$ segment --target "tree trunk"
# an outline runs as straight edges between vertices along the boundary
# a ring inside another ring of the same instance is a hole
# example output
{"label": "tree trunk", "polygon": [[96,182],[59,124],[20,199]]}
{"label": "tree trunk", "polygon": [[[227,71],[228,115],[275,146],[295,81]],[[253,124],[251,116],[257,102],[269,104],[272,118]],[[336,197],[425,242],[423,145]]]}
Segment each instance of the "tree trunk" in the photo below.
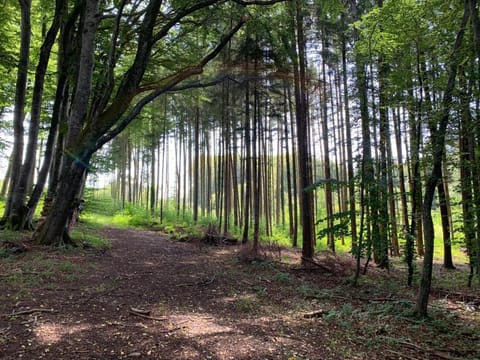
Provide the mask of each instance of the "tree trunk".
{"label": "tree trunk", "polygon": [[[377,246],[374,247],[374,255],[377,265],[381,268],[389,268],[388,252],[389,246],[389,222],[392,223],[395,215],[394,211],[389,215],[393,218],[389,221],[388,202],[389,192],[388,187],[389,181],[388,162],[389,153],[388,151],[389,147],[388,140],[390,136],[389,121],[387,111],[387,96],[384,82],[387,76],[389,69],[381,55],[377,61],[378,65],[379,109],[379,131],[380,139],[379,150],[380,154],[379,169],[379,177],[378,216],[378,233]],[[381,6],[381,0],[378,5]]]}
{"label": "tree trunk", "polygon": [[[20,200],[23,190],[18,187],[22,168],[22,160],[24,149],[24,123],[27,87],[28,69],[29,65],[31,34],[31,21],[30,17],[31,7],[31,0],[19,0],[21,15],[21,33],[20,50],[17,74],[13,123],[14,137],[14,143],[11,158],[11,174],[9,191],[2,222],[12,229],[19,229],[26,212],[24,205]],[[20,202],[22,206],[17,206]]]}
{"label": "tree trunk", "polygon": [[156,139],[152,139],[152,143],[150,144],[151,148],[151,155],[150,162],[151,160],[150,169],[150,189],[149,193],[150,197],[150,214],[153,216],[155,212],[156,204],[156,169],[156,155],[155,157],[157,140]]}
{"label": "tree trunk", "polygon": [[399,110],[395,111],[393,119],[395,136],[397,159],[398,163],[397,163],[399,182],[399,190],[400,192],[402,220],[403,229],[402,234],[408,234],[409,225],[408,214],[407,195],[405,183],[405,178],[403,154],[401,137],[400,124],[401,122],[400,117]]}
{"label": "tree trunk", "polygon": [[[476,245],[477,257],[476,261],[477,275],[480,276],[480,178],[480,125],[477,117],[473,131],[476,141],[474,142],[473,153],[473,165],[472,169],[473,175],[473,181],[474,197],[476,217],[476,227],[477,231],[476,235],[477,239]],[[478,60],[480,57],[480,23],[478,9],[478,0],[469,0],[469,9],[472,22],[475,50]],[[480,65],[478,70],[480,71]]]}
{"label": "tree trunk", "polygon": [[192,185],[193,189],[193,221],[196,223],[198,220],[199,194],[199,181],[200,151],[200,111],[198,103],[195,108],[194,129],[194,158],[193,181]]}
{"label": "tree trunk", "polygon": [[69,222],[75,210],[75,199],[78,198],[85,178],[84,176],[86,170],[83,164],[88,163],[90,159],[84,158],[82,164],[69,159],[62,172],[63,176],[67,176],[68,180],[61,178],[59,184],[58,193],[63,196],[56,196],[53,201],[47,218],[39,226],[36,230],[34,237],[40,245],[53,245],[58,246],[66,244],[73,244],[71,237],[70,239],[68,228]]}
{"label": "tree trunk", "polygon": [[289,98],[288,83],[284,83],[284,116],[283,114],[284,128],[283,130],[284,134],[285,158],[285,162],[287,182],[288,214],[289,234],[292,241],[292,246],[297,247],[296,238],[296,230],[294,222],[294,195],[292,194],[294,187],[292,183],[292,171],[291,160],[291,156],[289,148],[289,141],[288,118],[289,111],[288,109],[290,100]]}
{"label": "tree trunk", "polygon": [[[252,189],[252,197],[253,227],[253,254],[256,255],[258,251],[260,231],[260,215],[261,193],[261,171],[259,151],[259,129],[260,115],[259,94],[257,81],[255,82],[254,89],[254,95],[253,108],[254,112],[253,116],[252,137],[252,182],[253,180]],[[255,65],[254,72],[257,72],[257,61],[255,58]]]}
{"label": "tree trunk", "polygon": [[76,87],[71,107],[65,152],[67,156],[64,157],[57,192],[48,216],[36,233],[35,238],[38,243],[43,244],[59,245],[65,242],[69,242],[69,238],[67,226],[69,219],[73,213],[72,204],[75,204],[75,197],[79,195],[84,179],[84,174],[89,165],[91,154],[87,148],[88,144],[78,143],[87,112],[91,89],[93,73],[95,36],[100,18],[98,14],[98,0],[87,0],[85,6],[82,25],[83,30],[82,34],[79,65],[76,82]]}
{"label": "tree trunk", "polygon": [[[334,222],[333,215],[332,179],[331,172],[329,139],[330,139],[328,122],[327,91],[326,85],[327,77],[325,59],[322,62],[322,67],[323,85],[319,84],[323,97],[320,98],[322,113],[322,129],[324,157],[324,168],[325,190],[326,221],[327,228],[331,230],[327,232],[327,244],[331,251],[335,253],[335,237],[333,231]],[[325,31],[323,31],[323,38],[322,45],[326,51],[327,44]]]}
{"label": "tree trunk", "polygon": [[428,301],[431,286],[434,246],[434,226],[431,212],[435,190],[442,175],[442,164],[445,148],[445,140],[454,89],[458,66],[457,61],[458,52],[462,43],[466,25],[469,17],[468,0],[466,0],[464,12],[460,30],[457,34],[450,58],[448,72],[448,81],[443,95],[442,106],[442,115],[439,123],[436,132],[432,134],[433,166],[430,174],[427,180],[424,199],[423,214],[425,237],[425,251],[421,281],[415,311],[417,316],[424,317],[427,315]]}
{"label": "tree trunk", "polygon": [[0,198],[4,198],[7,193],[7,191],[9,183],[11,176],[12,168],[12,164],[11,157],[9,157],[7,169],[5,175],[0,192]]}
{"label": "tree trunk", "polygon": [[[250,132],[250,86],[248,81],[246,81],[245,88],[245,120],[244,124],[245,160],[245,174],[244,178],[245,186],[243,206],[244,210],[243,219],[244,217],[242,240],[242,244],[246,244],[248,242],[250,218],[252,183],[252,161],[251,148],[252,148]],[[247,55],[246,64],[246,71],[248,75],[248,57]]]}
{"label": "tree trunk", "polygon": [[307,262],[314,257],[314,223],[313,214],[311,210],[313,205],[313,193],[307,190],[311,183],[311,161],[309,152],[310,146],[308,138],[308,125],[306,87],[306,69],[305,42],[301,1],[297,0],[292,2],[293,10],[293,18],[295,19],[296,39],[296,48],[298,48],[298,52],[294,49],[292,52],[293,56],[295,93],[297,142],[298,160],[298,169],[300,201],[300,215],[302,227],[302,256]]}
{"label": "tree trunk", "polygon": [[[59,73],[52,114],[48,136],[43,157],[43,162],[37,177],[37,182],[31,194],[27,204],[28,212],[26,223],[33,224],[33,217],[44,189],[49,172],[51,177],[55,177],[55,171],[49,171],[53,168],[52,161],[54,157],[56,140],[57,140],[60,119],[65,117],[67,108],[68,93],[67,70],[68,65],[66,60],[71,50],[72,44],[72,30],[75,17],[73,13],[68,23],[63,26],[59,47],[58,66]],[[66,9],[62,8],[57,10],[64,16]]]}
{"label": "tree trunk", "polygon": [[347,56],[346,44],[347,40],[344,32],[342,32],[342,64],[343,86],[343,96],[345,116],[346,138],[348,185],[350,221],[352,248],[353,250],[357,245],[357,216],[356,211],[355,188],[355,183],[354,178],[355,176],[353,164],[353,150],[352,141],[350,112],[348,88]]}
{"label": "tree trunk", "polygon": [[461,68],[459,78],[462,110],[461,115],[459,140],[460,164],[460,189],[462,202],[463,231],[465,239],[465,245],[469,256],[471,271],[468,283],[470,287],[471,285],[474,263],[478,253],[476,246],[476,231],[475,227],[476,223],[475,216],[474,191],[473,183],[474,181],[474,169],[475,165],[474,160],[474,141],[475,141],[473,120],[470,111],[470,95],[466,89],[467,85],[464,71]]}
{"label": "tree trunk", "polygon": [[456,269],[453,263],[451,241],[450,233],[451,235],[447,200],[445,188],[446,184],[443,175],[439,181],[437,187],[441,217],[443,238],[444,254],[444,259],[443,264],[444,268],[449,269]]}
{"label": "tree trunk", "polygon": [[66,4],[62,1],[57,0],[54,19],[41,47],[40,52],[39,60],[36,68],[30,117],[30,125],[28,135],[28,142],[25,151],[25,159],[20,172],[15,191],[15,195],[12,199],[12,213],[18,215],[17,219],[11,218],[11,227],[20,229],[31,228],[32,224],[28,222],[30,212],[26,204],[27,193],[29,190],[28,185],[33,176],[33,171],[35,166],[37,143],[40,123],[44,84],[48,63],[50,58],[51,50],[54,44],[63,16],[67,12]]}

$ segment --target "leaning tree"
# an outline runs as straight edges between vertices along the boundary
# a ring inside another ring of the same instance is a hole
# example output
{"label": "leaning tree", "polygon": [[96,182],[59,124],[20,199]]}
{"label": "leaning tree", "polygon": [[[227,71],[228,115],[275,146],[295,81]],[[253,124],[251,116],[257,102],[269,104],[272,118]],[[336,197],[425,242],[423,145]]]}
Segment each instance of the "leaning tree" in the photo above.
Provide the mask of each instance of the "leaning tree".
{"label": "leaning tree", "polygon": [[[88,171],[92,155],[106,143],[121,133],[140,112],[144,106],[162,94],[173,89],[193,76],[202,73],[206,65],[217,56],[222,49],[248,19],[247,9],[253,5],[270,5],[280,1],[205,0],[193,2],[189,1],[116,1],[113,8],[106,9],[104,3],[97,0],[84,0],[76,20],[72,22],[74,50],[66,63],[70,70],[71,89],[68,116],[66,120],[67,129],[64,135],[63,156],[56,189],[46,217],[35,233],[35,238],[40,244],[56,245],[70,241],[67,226],[75,202]],[[192,39],[193,34],[207,37],[211,45],[206,49],[199,48]],[[227,23],[221,20],[226,11],[235,17],[237,22]],[[175,47],[180,42],[184,48]]]}

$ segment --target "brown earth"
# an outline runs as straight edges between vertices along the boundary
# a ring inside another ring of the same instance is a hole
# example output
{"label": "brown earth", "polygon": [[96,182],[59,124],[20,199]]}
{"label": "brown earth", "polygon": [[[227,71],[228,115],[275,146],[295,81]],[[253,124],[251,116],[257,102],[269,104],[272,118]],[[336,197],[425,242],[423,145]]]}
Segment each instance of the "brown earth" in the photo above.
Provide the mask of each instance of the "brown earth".
{"label": "brown earth", "polygon": [[0,359],[312,359],[476,359],[480,354],[479,311],[474,308],[467,310],[472,298],[466,300],[439,292],[433,307],[433,319],[419,322],[406,314],[411,310],[415,291],[393,284],[393,279],[400,274],[372,269],[370,276],[377,276],[376,280],[354,289],[345,281],[354,263],[349,257],[325,256],[321,260],[329,270],[315,266],[310,270],[299,268],[299,252],[272,247],[266,248],[270,260],[250,260],[241,246],[205,246],[200,243],[172,241],[158,232],[120,229],[105,229],[102,234],[112,242],[112,248],[105,250],[93,249],[62,251],[34,247],[25,254],[0,260]]}

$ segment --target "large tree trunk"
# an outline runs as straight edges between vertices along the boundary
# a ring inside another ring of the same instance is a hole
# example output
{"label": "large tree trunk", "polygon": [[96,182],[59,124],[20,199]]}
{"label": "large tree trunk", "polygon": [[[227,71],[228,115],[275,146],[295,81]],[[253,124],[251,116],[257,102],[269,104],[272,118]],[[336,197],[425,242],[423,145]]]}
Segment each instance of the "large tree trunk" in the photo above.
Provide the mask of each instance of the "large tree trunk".
{"label": "large tree trunk", "polygon": [[74,95],[68,125],[68,131],[65,152],[67,156],[64,157],[58,187],[48,216],[36,233],[36,241],[42,244],[58,245],[69,240],[67,225],[74,209],[72,207],[81,189],[84,179],[84,173],[89,165],[91,153],[88,149],[88,144],[78,143],[87,111],[91,92],[93,72],[95,37],[100,17],[98,15],[98,0],[87,0],[82,18],[82,34],[79,64]]}
{"label": "large tree trunk", "polygon": [[85,179],[85,173],[86,169],[84,164],[88,164],[90,158],[85,158],[80,162],[69,159],[64,167],[57,192],[63,196],[56,196],[52,202],[48,216],[43,223],[40,224],[35,233],[34,236],[39,244],[48,245],[56,245],[71,244],[72,242],[70,238],[68,228],[69,222],[75,210],[75,199],[78,197]]}

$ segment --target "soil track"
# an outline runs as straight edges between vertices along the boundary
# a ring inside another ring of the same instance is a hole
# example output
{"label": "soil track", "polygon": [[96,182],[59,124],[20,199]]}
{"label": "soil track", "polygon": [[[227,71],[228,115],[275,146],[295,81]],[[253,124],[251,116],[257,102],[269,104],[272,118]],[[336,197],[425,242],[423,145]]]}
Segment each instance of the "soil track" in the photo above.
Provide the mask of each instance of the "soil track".
{"label": "soil track", "polygon": [[[156,232],[119,229],[107,229],[102,232],[112,243],[112,248],[103,253],[97,250],[69,253],[50,252],[45,255],[47,259],[74,264],[74,270],[65,265],[64,272],[28,285],[23,295],[1,279],[5,288],[0,295],[0,359],[219,359],[403,359],[405,349],[395,349],[388,353],[378,353],[378,348],[365,346],[369,339],[362,329],[352,329],[354,336],[339,329],[334,322],[325,322],[315,314],[307,319],[305,312],[324,308],[317,300],[305,300],[306,284],[300,272],[289,272],[277,264],[270,262],[245,263],[238,260],[239,247],[210,247],[189,243],[175,242]],[[327,288],[342,280],[330,275],[317,272],[316,277],[322,277],[322,287]],[[19,258],[15,266],[21,269],[21,276],[29,276],[22,263],[28,260]]]}
{"label": "soil track", "polygon": [[[81,265],[80,272],[72,281],[67,278],[53,279],[40,288],[33,289],[25,298],[12,299],[10,303],[2,301],[2,313],[25,312],[13,317],[2,316],[0,328],[4,333],[0,349],[1,359],[113,359],[130,358],[153,359],[283,359],[302,353],[316,353],[315,358],[338,358],[334,356],[320,356],[318,341],[304,341],[293,324],[279,316],[267,316],[257,308],[257,300],[248,291],[257,280],[253,274],[244,273],[242,277],[248,280],[238,282],[238,265],[232,255],[233,249],[224,247],[201,247],[186,243],[174,242],[155,232],[131,230],[108,229],[103,232],[112,242],[112,248],[105,252],[94,252],[85,257],[68,255],[62,257]],[[36,309],[43,311],[24,313]],[[55,252],[51,257],[59,257]]]}

